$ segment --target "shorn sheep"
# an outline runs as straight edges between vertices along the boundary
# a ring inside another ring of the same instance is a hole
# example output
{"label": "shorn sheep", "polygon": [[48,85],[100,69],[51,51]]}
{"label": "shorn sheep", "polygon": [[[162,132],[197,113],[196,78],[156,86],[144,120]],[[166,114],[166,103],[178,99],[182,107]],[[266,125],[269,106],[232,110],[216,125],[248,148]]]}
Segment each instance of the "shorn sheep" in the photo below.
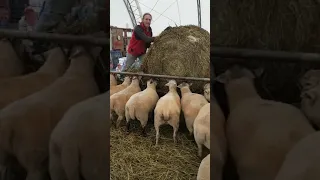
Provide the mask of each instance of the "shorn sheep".
{"label": "shorn sheep", "polygon": [[126,76],[122,84],[121,84],[114,86],[110,86],[110,96],[122,90],[123,90],[129,86],[131,82],[131,78],[128,76]]}
{"label": "shorn sheep", "polygon": [[229,105],[230,113],[227,121],[226,132],[229,148],[236,165],[240,179],[251,180],[274,180],[284,160],[286,155],[293,146],[299,141],[314,131],[306,118],[301,111],[292,105],[263,99],[258,94],[253,83],[254,77],[262,74],[262,69],[256,69],[254,74],[248,69],[235,65],[217,77],[216,80],[225,84]]}
{"label": "shorn sheep", "polygon": [[306,91],[307,90],[311,89],[315,87],[319,84],[320,80],[320,70],[315,70],[313,69],[308,71],[299,79],[299,83],[302,87],[302,92]]}
{"label": "shorn sheep", "polygon": [[[198,171],[197,176],[197,180],[210,180],[210,154],[209,154],[201,161]],[[213,178],[215,180],[219,180],[221,179],[217,179]]]}
{"label": "shorn sheep", "polygon": [[108,102],[110,97],[108,92],[91,98],[81,102],[71,107],[66,113],[51,134],[50,147],[50,174],[52,180],[64,180],[62,179],[79,180],[82,178],[84,180],[106,180],[109,173],[108,170],[108,148],[109,144],[107,142],[110,124],[108,118],[108,114],[106,102]]}
{"label": "shorn sheep", "polygon": [[208,83],[204,85],[204,96],[209,103],[210,101],[210,83]]}
{"label": "shorn sheep", "polygon": [[117,82],[116,77],[112,74],[110,74],[110,87],[113,86],[117,86]]}
{"label": "shorn sheep", "polygon": [[11,77],[18,76],[24,73],[24,66],[23,62],[19,58],[10,41],[6,39],[1,39],[0,42],[0,79]]}
{"label": "shorn sheep", "polygon": [[180,98],[177,92],[177,84],[175,80],[170,80],[165,86],[169,86],[169,90],[168,93],[161,97],[158,101],[155,108],[154,113],[154,125],[156,132],[156,145],[157,147],[160,135],[160,134],[159,130],[161,125],[168,124],[173,127],[173,139],[175,144],[176,142],[176,135],[179,128],[180,117],[181,107]]}
{"label": "shorn sheep", "polygon": [[[14,102],[7,106],[0,112],[0,157],[7,157],[14,156],[27,172],[27,180],[40,180],[45,179],[48,175],[47,163],[49,152],[49,141],[51,133],[55,126],[61,119],[65,112],[73,105],[86,99],[98,94],[99,90],[95,81],[94,74],[93,75],[95,62],[81,47],[77,47],[71,58],[71,63],[65,74],[53,83],[40,91],[25,98]],[[1,158],[0,163],[2,172],[6,164],[5,158]],[[94,49],[94,52],[98,54],[99,49]]]}
{"label": "shorn sheep", "polygon": [[319,113],[320,105],[320,84],[319,84],[314,87],[310,89],[302,91],[301,94],[301,109],[302,111],[313,125],[314,125],[318,128],[320,128],[320,111]]}
{"label": "shorn sheep", "polygon": [[320,114],[319,110],[320,106],[320,102],[319,98],[320,96],[320,70],[309,70],[309,71],[305,73],[303,77],[299,80],[302,87],[301,94],[301,109],[306,116],[312,124],[316,126],[318,128],[320,128]]}
{"label": "shorn sheep", "polygon": [[149,118],[149,113],[153,111],[159,98],[159,97],[156,91],[157,81],[151,79],[147,81],[147,87],[146,89],[131,96],[127,103],[126,102],[125,111],[125,115],[127,123],[127,134],[129,134],[130,126],[130,122],[131,118],[132,120],[136,119],[140,121],[142,129],[142,134],[143,136],[147,136],[145,129],[146,126]]}
{"label": "shorn sheep", "polygon": [[141,79],[141,76],[133,76],[131,84],[126,88],[125,89],[110,96],[110,119],[112,119],[114,111],[118,117],[118,118],[116,121],[116,128],[119,128],[121,123],[125,118],[125,106],[130,97],[135,94],[141,91],[141,89],[139,83]]}
{"label": "shorn sheep", "polygon": [[208,104],[208,102],[204,96],[200,94],[194,93],[191,92],[190,87],[193,84],[191,83],[189,84],[184,82],[177,86],[180,88],[181,94],[181,106],[184,117],[186,124],[188,131],[189,129],[190,137],[193,133],[193,124],[195,119],[198,114],[200,109],[206,104]]}
{"label": "shorn sheep", "polygon": [[319,153],[320,145],[320,132],[316,132],[311,134],[300,141],[292,148],[286,156],[285,160],[275,179],[276,180],[316,180],[320,179],[320,157]]}
{"label": "shorn sheep", "polygon": [[22,76],[17,76],[0,80],[0,109],[4,108],[7,105],[19,99],[23,98],[40,90],[52,83],[58,78],[65,72],[68,65],[67,59],[64,54],[62,50],[58,47],[53,49],[49,50],[49,54],[47,59],[44,65],[37,71],[33,73]]}

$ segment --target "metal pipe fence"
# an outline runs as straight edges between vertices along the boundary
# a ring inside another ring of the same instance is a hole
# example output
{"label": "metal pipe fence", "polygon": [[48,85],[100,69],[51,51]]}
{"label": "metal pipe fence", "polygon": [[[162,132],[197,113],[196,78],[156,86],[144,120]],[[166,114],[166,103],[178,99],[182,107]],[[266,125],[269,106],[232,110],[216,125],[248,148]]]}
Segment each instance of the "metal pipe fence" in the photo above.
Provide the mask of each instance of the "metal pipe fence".
{"label": "metal pipe fence", "polygon": [[[211,47],[210,54],[211,52],[211,57],[228,58],[237,58],[246,59],[267,60],[277,60],[289,62],[320,62],[320,54],[314,53],[305,53],[295,52],[275,51],[265,50],[243,49],[234,48],[216,47]],[[213,58],[210,60],[215,61],[220,61],[218,60]]]}
{"label": "metal pipe fence", "polygon": [[83,45],[89,44],[103,46],[109,45],[110,44],[109,39],[105,38],[99,38],[89,35],[80,36],[76,35],[63,34],[49,33],[29,32],[14,30],[0,29],[0,37],[5,38],[17,38],[24,39],[37,40],[53,42],[61,42],[70,43],[85,44]]}
{"label": "metal pipe fence", "polygon": [[110,71],[110,73],[115,74],[120,74],[134,76],[139,76],[155,78],[173,79],[180,80],[198,81],[210,82],[210,78],[204,78],[188,77],[182,77],[176,76],[162,75],[150,74],[138,73],[124,72]]}

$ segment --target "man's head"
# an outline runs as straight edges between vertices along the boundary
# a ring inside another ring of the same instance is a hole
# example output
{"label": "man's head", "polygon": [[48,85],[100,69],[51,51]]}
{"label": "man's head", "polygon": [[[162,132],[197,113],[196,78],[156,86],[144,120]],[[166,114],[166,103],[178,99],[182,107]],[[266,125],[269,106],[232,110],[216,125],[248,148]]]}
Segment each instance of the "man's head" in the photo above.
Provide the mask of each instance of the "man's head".
{"label": "man's head", "polygon": [[148,27],[146,28],[150,27],[151,22],[152,18],[151,14],[149,13],[145,13],[142,18],[142,21],[145,27]]}

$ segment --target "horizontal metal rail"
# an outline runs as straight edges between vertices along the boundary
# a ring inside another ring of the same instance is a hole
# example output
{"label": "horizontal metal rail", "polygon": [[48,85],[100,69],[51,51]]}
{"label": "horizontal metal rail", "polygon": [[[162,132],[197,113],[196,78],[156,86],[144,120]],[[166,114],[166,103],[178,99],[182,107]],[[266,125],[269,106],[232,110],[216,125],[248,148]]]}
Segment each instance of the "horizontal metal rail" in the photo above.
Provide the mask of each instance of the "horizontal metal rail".
{"label": "horizontal metal rail", "polygon": [[158,78],[169,79],[184,80],[195,81],[199,81],[210,82],[210,78],[203,78],[187,77],[172,76],[164,75],[149,74],[139,73],[124,72],[110,71],[110,73],[117,74],[129,75],[134,76],[140,76],[149,77]]}
{"label": "horizontal metal rail", "polygon": [[[230,58],[241,58],[246,59],[267,60],[278,60],[292,62],[320,62],[320,54],[314,53],[303,53],[295,52],[275,51],[265,50],[243,49],[232,48],[218,47],[211,47],[211,57]],[[211,60],[216,61],[220,61],[214,58]]]}
{"label": "horizontal metal rail", "polygon": [[79,44],[91,44],[95,45],[104,46],[109,45],[110,41],[106,38],[99,38],[88,35],[83,36],[73,35],[64,34],[50,33],[29,32],[14,30],[0,29],[0,37],[3,38],[16,38],[23,39],[38,40],[56,42],[76,43]]}

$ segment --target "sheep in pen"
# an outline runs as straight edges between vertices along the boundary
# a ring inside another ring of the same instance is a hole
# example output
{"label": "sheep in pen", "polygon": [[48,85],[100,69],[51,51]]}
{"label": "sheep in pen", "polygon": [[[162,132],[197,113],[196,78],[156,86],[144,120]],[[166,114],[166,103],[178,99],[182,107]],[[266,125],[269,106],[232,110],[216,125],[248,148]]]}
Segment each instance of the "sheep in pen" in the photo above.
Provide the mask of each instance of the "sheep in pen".
{"label": "sheep in pen", "polygon": [[[0,80],[1,87],[0,104],[0,132],[1,136],[0,141],[0,166],[1,180],[16,180],[20,179],[37,180],[49,179],[53,180],[70,179],[92,179],[103,180],[108,178],[109,174],[106,170],[109,164],[108,160],[109,146],[107,142],[109,131],[109,123],[108,116],[105,110],[109,107],[106,103],[109,98],[109,92],[106,88],[107,80],[103,75],[104,71],[99,71],[104,67],[101,60],[106,50],[98,46],[84,46],[80,44],[68,46],[52,43],[52,47],[43,54],[44,62],[36,63],[15,51],[14,45],[7,39],[0,40],[0,46],[6,46],[5,52],[0,53],[0,67],[8,65],[8,68],[4,68],[3,75]],[[28,65],[35,66],[33,71],[28,70]],[[9,61],[8,57],[15,61]]]}

